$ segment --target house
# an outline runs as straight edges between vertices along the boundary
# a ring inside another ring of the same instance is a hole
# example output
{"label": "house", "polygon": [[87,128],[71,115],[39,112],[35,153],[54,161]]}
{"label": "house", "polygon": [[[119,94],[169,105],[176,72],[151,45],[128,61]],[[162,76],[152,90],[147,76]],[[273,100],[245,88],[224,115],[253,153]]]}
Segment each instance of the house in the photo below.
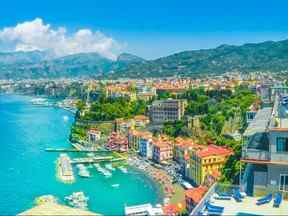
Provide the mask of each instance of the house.
{"label": "house", "polygon": [[139,151],[139,148],[141,140],[148,140],[152,138],[152,133],[151,133],[148,131],[131,130],[128,133],[128,140],[129,148],[130,148],[136,151]]}
{"label": "house", "polygon": [[186,161],[189,160],[189,156],[191,153],[193,151],[204,148],[204,146],[196,143],[195,140],[188,138],[177,137],[174,142],[173,157],[173,158],[181,167],[181,171],[183,175],[185,175],[185,171]]}
{"label": "house", "polygon": [[158,137],[160,138],[156,138],[152,139],[153,151],[152,159],[156,162],[158,163],[162,163],[172,159],[173,157],[173,143],[166,137]]}
{"label": "house", "polygon": [[106,148],[112,151],[123,152],[127,152],[128,150],[128,141],[127,137],[122,135],[115,132],[112,132],[110,136],[106,145]]}
{"label": "house", "polygon": [[149,117],[148,117],[144,115],[135,115],[133,119],[135,123],[135,127],[138,128],[142,128],[146,127],[146,125],[150,123]]}
{"label": "house", "polygon": [[193,210],[196,205],[201,201],[205,194],[208,190],[208,188],[204,186],[199,186],[199,187],[186,190],[185,193],[185,198],[186,208],[189,213]]}
{"label": "house", "polygon": [[95,128],[92,128],[88,130],[87,133],[89,143],[94,143],[100,140],[101,136],[101,131]]}

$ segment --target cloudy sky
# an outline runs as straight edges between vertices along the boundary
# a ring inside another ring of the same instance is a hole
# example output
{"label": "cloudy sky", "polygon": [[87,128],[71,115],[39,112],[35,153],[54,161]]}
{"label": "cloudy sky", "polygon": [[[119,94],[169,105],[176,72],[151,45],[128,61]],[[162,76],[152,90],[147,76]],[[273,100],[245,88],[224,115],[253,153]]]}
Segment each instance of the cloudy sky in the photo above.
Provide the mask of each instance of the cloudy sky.
{"label": "cloudy sky", "polygon": [[22,1],[10,0],[1,2],[0,17],[0,51],[10,51],[21,50],[26,51],[38,49],[40,50],[49,49],[59,56],[81,52],[97,52],[113,60],[120,52],[129,52],[150,59],[171,54],[175,52],[186,50],[216,47],[222,44],[240,44],[250,42],[256,42],[268,40],[277,40],[286,39],[288,34],[288,19],[287,10],[288,2],[284,0],[243,0],[239,1],[223,0],[203,0],[199,1],[189,0],[147,0],[143,1],[127,0],[107,0],[103,1],[93,0],[28,0]]}

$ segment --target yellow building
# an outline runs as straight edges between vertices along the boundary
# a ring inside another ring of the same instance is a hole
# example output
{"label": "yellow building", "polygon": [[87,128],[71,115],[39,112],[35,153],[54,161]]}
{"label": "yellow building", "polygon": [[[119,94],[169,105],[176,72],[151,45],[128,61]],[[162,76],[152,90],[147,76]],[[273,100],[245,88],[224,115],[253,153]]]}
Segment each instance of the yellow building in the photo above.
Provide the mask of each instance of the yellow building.
{"label": "yellow building", "polygon": [[194,181],[195,184],[199,185],[203,184],[207,177],[210,176],[214,176],[212,177],[217,178],[221,175],[221,171],[228,158],[233,152],[231,149],[224,147],[213,145],[209,145],[195,151],[191,151],[190,154],[189,158],[187,158],[186,165],[185,176],[193,181]]}

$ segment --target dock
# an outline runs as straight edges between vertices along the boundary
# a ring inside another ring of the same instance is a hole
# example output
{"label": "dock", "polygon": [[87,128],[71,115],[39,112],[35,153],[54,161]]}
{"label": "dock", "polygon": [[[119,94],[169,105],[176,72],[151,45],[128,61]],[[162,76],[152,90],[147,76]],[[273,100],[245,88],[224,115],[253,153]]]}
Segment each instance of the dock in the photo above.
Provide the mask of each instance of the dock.
{"label": "dock", "polygon": [[58,177],[65,183],[70,183],[74,182],[75,178],[74,177],[73,171],[71,163],[71,160],[68,155],[62,153],[57,161],[57,169]]}
{"label": "dock", "polygon": [[90,153],[88,152],[102,153],[109,152],[106,150],[95,150],[97,149],[93,150],[83,149],[67,148],[46,148],[45,151],[50,152],[82,152],[86,153],[84,152]]}
{"label": "dock", "polygon": [[98,157],[94,157],[77,158],[71,160],[71,164],[87,163],[96,163],[102,161],[112,161],[113,159],[113,157],[111,156],[102,156]]}

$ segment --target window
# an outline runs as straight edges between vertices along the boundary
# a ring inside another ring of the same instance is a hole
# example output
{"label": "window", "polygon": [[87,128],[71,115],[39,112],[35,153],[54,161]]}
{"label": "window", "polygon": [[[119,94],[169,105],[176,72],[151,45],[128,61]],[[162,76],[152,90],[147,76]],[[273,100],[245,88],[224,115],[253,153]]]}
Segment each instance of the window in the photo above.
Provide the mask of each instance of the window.
{"label": "window", "polygon": [[282,191],[288,192],[288,174],[280,174],[280,179],[279,190]]}
{"label": "window", "polygon": [[279,152],[288,152],[288,137],[277,137],[276,142],[276,151]]}

